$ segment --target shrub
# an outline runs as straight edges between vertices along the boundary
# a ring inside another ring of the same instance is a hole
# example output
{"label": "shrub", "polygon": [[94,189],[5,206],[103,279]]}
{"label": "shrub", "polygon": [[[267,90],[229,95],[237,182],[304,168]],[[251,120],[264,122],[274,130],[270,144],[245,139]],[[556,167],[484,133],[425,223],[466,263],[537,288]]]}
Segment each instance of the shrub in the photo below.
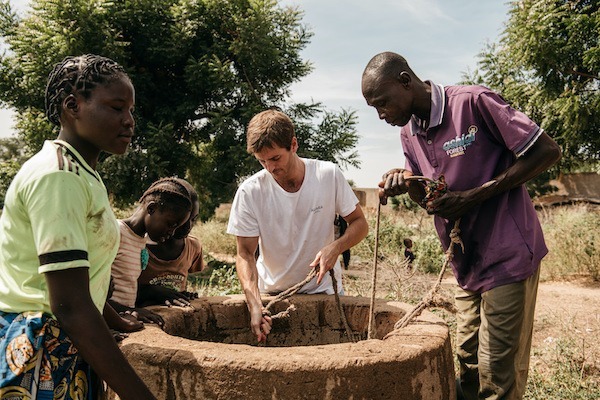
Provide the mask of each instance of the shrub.
{"label": "shrub", "polygon": [[429,234],[420,238],[415,242],[414,249],[415,255],[416,257],[415,262],[417,266],[422,272],[436,274],[440,272],[444,257],[441,244],[438,238],[437,234]]}
{"label": "shrub", "polygon": [[544,259],[542,272],[545,278],[556,279],[576,275],[589,275],[595,280],[600,280],[600,232],[597,228],[600,224],[600,212],[584,205],[572,207],[562,207],[543,213],[542,223],[549,252],[548,256]]}
{"label": "shrub", "polygon": [[200,238],[204,251],[216,254],[220,254],[234,256],[237,252],[235,236],[226,233],[227,221],[220,219],[213,218],[203,223],[199,223],[192,229],[192,234]]}
{"label": "shrub", "polygon": [[[414,232],[402,219],[393,214],[382,213],[380,216],[379,241],[379,252],[380,257],[385,258],[391,257],[395,255],[403,254],[403,239],[408,237],[413,238]],[[355,254],[365,260],[372,260],[375,247],[375,240],[377,235],[376,228],[376,217],[367,213],[367,220],[369,224],[369,232],[366,238],[357,245],[352,250]]]}
{"label": "shrub", "polygon": [[197,292],[201,296],[219,296],[243,293],[240,283],[238,279],[234,263],[224,262],[206,254],[205,258],[206,264],[206,268],[201,272],[188,275],[188,282],[191,287],[191,291]]}

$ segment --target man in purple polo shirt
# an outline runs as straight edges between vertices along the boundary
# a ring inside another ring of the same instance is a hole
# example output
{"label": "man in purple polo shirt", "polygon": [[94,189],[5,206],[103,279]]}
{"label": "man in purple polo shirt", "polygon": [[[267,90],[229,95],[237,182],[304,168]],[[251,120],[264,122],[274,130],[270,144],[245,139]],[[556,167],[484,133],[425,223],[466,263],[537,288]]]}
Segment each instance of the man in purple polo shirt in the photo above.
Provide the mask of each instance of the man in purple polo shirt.
{"label": "man in purple polo shirt", "polygon": [[460,235],[464,244],[464,254],[458,247],[451,265],[459,285],[456,296],[457,316],[457,352],[460,363],[459,395],[467,399],[522,399],[526,384],[540,261],[547,253],[540,224],[524,183],[547,169],[561,158],[560,148],[543,130],[522,113],[512,108],[497,94],[482,86],[443,86],[419,79],[402,56],[388,51],[371,58],[362,76],[362,91],[366,100],[388,124],[401,127],[401,141],[406,160],[405,168],[388,171],[379,185],[382,204],[390,196],[406,193],[420,204],[424,194],[422,183],[404,180],[414,174],[436,179],[443,175],[448,186],[448,192],[427,205],[429,212],[435,215],[435,227],[445,250],[450,244],[449,234],[456,220],[460,219]]}

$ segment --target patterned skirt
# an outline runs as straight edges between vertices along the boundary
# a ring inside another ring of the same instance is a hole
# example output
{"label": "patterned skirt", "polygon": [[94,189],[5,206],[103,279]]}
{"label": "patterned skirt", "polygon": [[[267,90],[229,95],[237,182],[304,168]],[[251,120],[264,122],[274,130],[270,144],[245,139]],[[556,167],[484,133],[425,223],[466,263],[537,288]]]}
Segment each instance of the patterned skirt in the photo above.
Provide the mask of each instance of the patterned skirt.
{"label": "patterned skirt", "polygon": [[0,400],[46,399],[67,400],[89,400],[98,398],[98,379],[94,377],[88,364],[83,360],[67,335],[59,326],[57,321],[48,314],[40,312],[8,313],[0,311]]}

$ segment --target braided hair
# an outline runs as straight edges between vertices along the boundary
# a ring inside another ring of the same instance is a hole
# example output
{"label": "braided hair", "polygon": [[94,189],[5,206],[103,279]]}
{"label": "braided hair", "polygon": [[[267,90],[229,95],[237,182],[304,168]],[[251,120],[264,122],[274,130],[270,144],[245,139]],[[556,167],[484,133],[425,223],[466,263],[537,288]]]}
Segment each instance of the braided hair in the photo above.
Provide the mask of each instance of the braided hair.
{"label": "braided hair", "polygon": [[138,202],[143,203],[153,201],[158,203],[159,207],[163,207],[175,211],[191,211],[193,203],[192,194],[189,189],[190,185],[185,181],[179,178],[172,177],[162,178],[154,182],[144,193]]}
{"label": "braided hair", "polygon": [[93,89],[97,86],[102,84],[106,84],[127,75],[123,67],[111,59],[92,54],[86,54],[79,56],[68,56],[55,65],[49,76],[45,92],[45,113],[48,119],[54,124],[60,126],[60,119],[62,103],[66,97],[72,94],[77,94],[82,95],[85,99],[89,98]]}
{"label": "braided hair", "polygon": [[[189,219],[174,232],[172,236],[176,239],[183,239],[188,236],[192,229],[198,216],[197,213],[195,216],[191,214]],[[196,191],[190,183],[183,179],[175,178],[178,181],[189,191],[190,195],[190,199],[192,202],[192,214],[194,211],[194,205],[198,203],[199,199]]]}

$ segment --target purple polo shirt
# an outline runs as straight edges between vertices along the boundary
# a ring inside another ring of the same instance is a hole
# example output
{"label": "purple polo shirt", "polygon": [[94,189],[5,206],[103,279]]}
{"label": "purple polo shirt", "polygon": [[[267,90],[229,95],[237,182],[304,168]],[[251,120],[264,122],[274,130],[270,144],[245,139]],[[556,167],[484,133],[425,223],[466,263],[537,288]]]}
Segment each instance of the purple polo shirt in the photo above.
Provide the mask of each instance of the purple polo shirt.
{"label": "purple polo shirt", "polygon": [[[451,86],[445,87],[429,82],[432,88],[430,122],[427,128],[423,129],[424,123],[414,115],[409,123],[401,129],[401,139],[406,161],[406,168],[416,174],[436,179],[443,174],[450,191],[461,191],[479,186],[491,180],[512,165],[518,157],[526,152],[542,133],[542,129],[522,113],[512,108],[497,94],[482,86]],[[455,246],[452,266],[459,285],[464,289],[476,292],[483,292],[495,287],[524,280],[533,274],[547,251],[538,217],[525,186],[521,186],[489,199],[472,209],[461,218],[460,227],[465,253]],[[445,250],[450,245],[449,234],[455,222],[435,216],[435,227]]]}

